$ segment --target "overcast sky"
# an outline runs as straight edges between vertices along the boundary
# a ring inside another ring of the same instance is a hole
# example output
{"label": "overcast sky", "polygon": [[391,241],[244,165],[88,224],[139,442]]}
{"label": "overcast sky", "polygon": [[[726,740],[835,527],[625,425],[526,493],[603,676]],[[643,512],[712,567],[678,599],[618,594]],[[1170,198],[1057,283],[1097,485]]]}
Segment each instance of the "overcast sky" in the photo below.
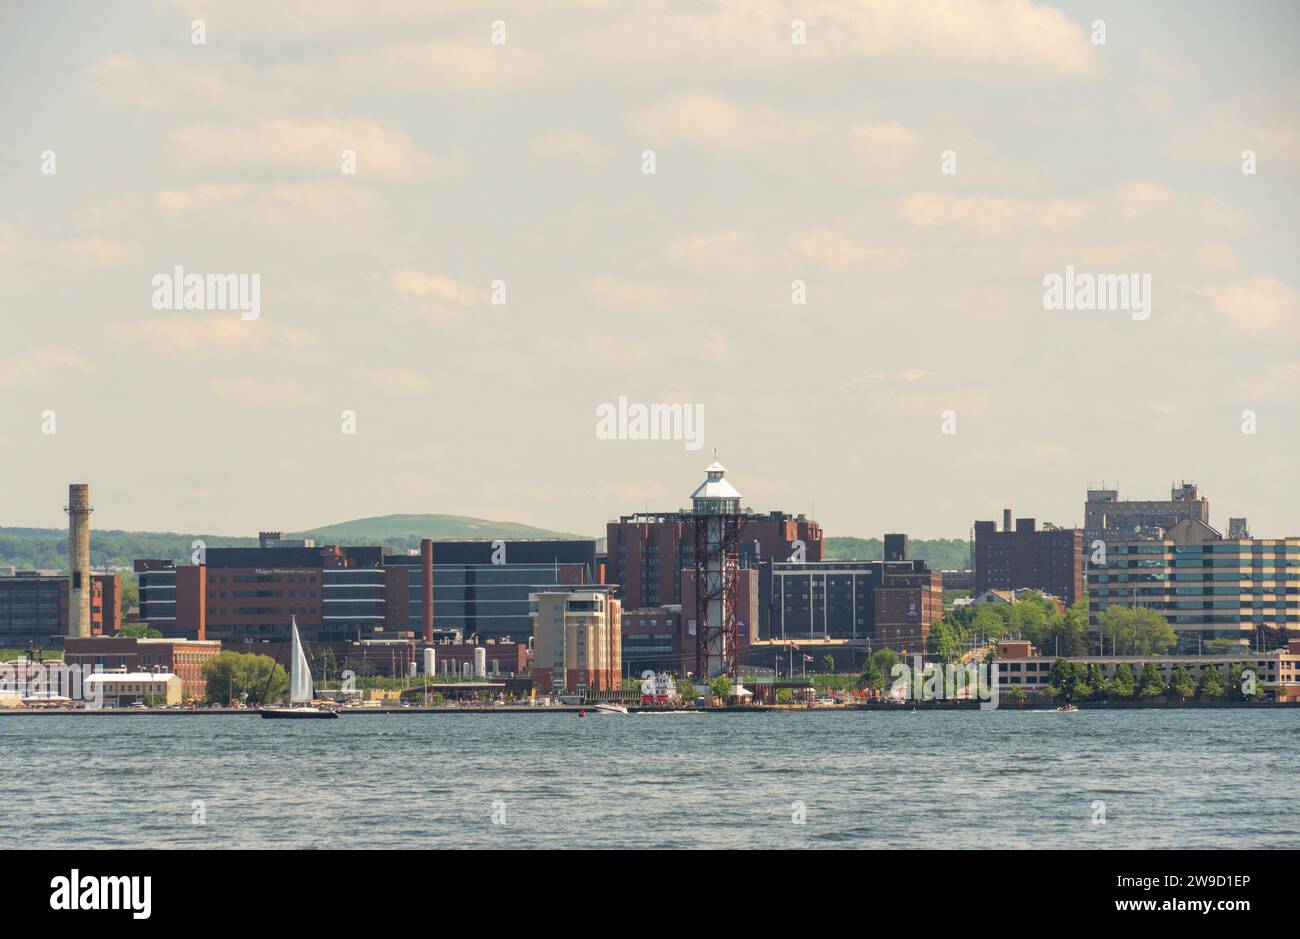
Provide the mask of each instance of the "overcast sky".
{"label": "overcast sky", "polygon": [[[4,3],[0,18],[0,525],[63,526],[67,482],[90,483],[97,527],[249,534],[390,513],[462,513],[597,535],[618,514],[683,506],[715,450],[753,509],[814,512],[830,535],[956,537],[1002,508],[1063,524],[1080,524],[1086,486],[1117,482],[1125,498],[1166,498],[1171,481],[1195,480],[1210,500],[1213,524],[1246,514],[1257,536],[1300,535],[1300,277],[1296,262],[1300,167],[1300,14],[1295,3],[932,1],[638,2],[595,0],[176,2]],[[260,275],[261,312],[155,310],[152,278],[179,265],[188,272]],[[1121,310],[1045,310],[1043,278],[1075,271],[1151,275],[1150,319]],[[631,403],[680,402],[704,409],[703,442],[599,439],[595,411],[624,395]],[[356,174],[343,173],[343,150],[356,152]],[[806,304],[792,303],[793,281],[806,283]],[[343,433],[343,411],[356,413],[356,434]]]}

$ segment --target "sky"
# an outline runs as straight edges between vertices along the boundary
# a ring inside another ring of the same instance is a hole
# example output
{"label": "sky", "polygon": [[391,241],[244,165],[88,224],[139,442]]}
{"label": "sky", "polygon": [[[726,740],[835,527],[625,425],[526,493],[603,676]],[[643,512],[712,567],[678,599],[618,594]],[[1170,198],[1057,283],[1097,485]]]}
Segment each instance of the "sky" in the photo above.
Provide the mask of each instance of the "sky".
{"label": "sky", "polygon": [[[715,452],[751,508],[814,514],[828,535],[965,537],[974,520],[1014,514],[1080,525],[1086,488],[1108,483],[1128,498],[1166,498],[1171,483],[1196,481],[1218,527],[1243,514],[1263,538],[1300,534],[1298,188],[1300,180],[1300,6],[1283,2],[1038,3],[1027,0],[551,1],[282,0],[19,3],[0,7],[0,525],[64,526],[68,482],[90,483],[95,527],[243,535],[393,513],[464,514],[595,535],[621,513],[682,508]],[[158,308],[155,277],[183,272],[258,277],[259,310]],[[1045,280],[1069,269],[1091,276],[1131,275],[1150,285],[1149,308],[1055,309],[1045,302]],[[704,417],[698,438],[655,440],[599,432],[597,412],[619,402],[679,404]]]}

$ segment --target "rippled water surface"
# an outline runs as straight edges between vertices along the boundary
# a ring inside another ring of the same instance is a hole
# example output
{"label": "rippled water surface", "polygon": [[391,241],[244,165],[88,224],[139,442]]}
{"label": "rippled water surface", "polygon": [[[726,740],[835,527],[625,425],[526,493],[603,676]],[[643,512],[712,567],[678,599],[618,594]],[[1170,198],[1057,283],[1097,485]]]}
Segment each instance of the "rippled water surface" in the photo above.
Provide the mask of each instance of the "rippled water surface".
{"label": "rippled water surface", "polygon": [[[1289,711],[1179,711],[795,713],[596,716],[447,714],[355,715],[332,721],[270,721],[248,716],[0,717],[4,772],[0,792],[0,815],[27,847],[710,847],[1293,847],[1300,812],[1296,789],[1300,713]],[[196,799],[203,802],[205,825],[194,824]],[[1105,824],[1094,823],[1096,801],[1104,801]],[[504,824],[493,824],[494,803],[503,803]],[[793,822],[802,802],[804,824]]]}

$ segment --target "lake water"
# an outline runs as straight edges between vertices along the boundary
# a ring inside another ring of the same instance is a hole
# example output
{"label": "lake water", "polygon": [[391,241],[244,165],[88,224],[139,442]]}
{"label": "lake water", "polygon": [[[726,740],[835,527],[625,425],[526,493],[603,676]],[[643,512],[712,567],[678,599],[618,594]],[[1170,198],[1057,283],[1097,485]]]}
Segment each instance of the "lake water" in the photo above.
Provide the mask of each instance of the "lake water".
{"label": "lake water", "polygon": [[440,714],[352,715],[333,721],[270,721],[248,716],[0,717],[0,745],[5,767],[0,806],[13,847],[622,847],[685,848],[881,847],[1294,848],[1300,815],[1296,789],[1300,713],[1286,710],[1001,712],[789,713],[597,716]]}

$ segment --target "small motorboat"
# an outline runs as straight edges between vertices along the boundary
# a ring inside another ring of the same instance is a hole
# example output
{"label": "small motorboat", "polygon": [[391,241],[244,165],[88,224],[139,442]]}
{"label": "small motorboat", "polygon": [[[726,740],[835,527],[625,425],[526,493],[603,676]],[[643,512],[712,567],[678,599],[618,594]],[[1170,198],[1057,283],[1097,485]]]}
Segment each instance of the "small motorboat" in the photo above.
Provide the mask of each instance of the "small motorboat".
{"label": "small motorboat", "polygon": [[596,713],[607,714],[617,714],[626,715],[629,713],[626,707],[621,705],[604,702],[593,705],[593,709]]}
{"label": "small motorboat", "polygon": [[1056,709],[1057,712],[1068,713],[1073,713],[1078,712],[1079,709],[1073,704],[1066,704]]}

